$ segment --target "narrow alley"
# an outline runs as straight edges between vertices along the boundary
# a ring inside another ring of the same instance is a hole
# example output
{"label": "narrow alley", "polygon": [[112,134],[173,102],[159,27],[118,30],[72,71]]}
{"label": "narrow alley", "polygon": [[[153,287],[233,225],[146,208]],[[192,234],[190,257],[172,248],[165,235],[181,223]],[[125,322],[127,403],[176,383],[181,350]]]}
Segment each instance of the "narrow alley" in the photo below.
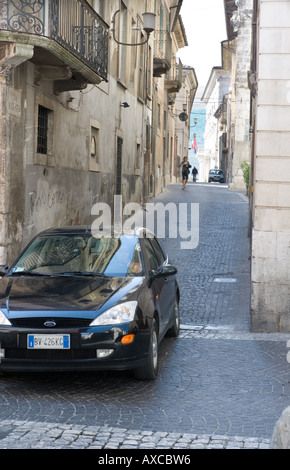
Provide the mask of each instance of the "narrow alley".
{"label": "narrow alley", "polygon": [[180,239],[162,239],[171,260],[179,268],[178,277],[181,290],[181,332],[178,338],[165,338],[160,345],[160,373],[156,382],[137,382],[130,373],[72,373],[52,374],[12,374],[0,379],[0,448],[42,448],[149,449],[268,448],[275,423],[290,400],[289,367],[286,357],[288,334],[259,334],[250,332],[249,291],[250,287],[249,242],[247,234],[247,203],[244,195],[229,191],[225,185],[189,183],[184,192],[179,184],[170,185],[166,192],[155,199],[166,204],[170,202],[200,203],[200,242],[195,250],[180,250]]}

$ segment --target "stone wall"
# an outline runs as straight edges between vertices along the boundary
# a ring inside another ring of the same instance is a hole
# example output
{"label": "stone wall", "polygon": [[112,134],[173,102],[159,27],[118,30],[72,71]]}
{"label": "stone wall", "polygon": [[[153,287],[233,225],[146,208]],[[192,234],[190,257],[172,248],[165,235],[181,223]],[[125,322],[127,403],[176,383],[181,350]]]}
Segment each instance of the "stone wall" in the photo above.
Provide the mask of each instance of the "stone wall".
{"label": "stone wall", "polygon": [[290,5],[289,1],[260,0],[258,39],[258,88],[256,118],[254,175],[252,251],[252,327],[253,331],[277,331],[290,332],[290,314],[289,307],[290,293],[289,289],[290,273],[290,123],[290,101],[289,90],[290,64],[289,60],[290,48]]}

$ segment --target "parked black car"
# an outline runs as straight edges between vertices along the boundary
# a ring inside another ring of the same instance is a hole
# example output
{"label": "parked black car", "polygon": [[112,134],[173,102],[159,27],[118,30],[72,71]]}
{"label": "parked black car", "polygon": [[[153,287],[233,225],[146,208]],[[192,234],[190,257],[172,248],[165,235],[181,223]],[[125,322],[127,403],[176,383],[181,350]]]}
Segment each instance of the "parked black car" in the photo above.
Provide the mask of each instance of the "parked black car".
{"label": "parked black car", "polygon": [[136,377],[142,379],[156,379],[158,372],[158,346],[165,334],[176,337],[179,333],[179,289],[175,274],[177,269],[170,265],[156,237],[143,228],[116,238],[98,238],[93,236],[89,228],[83,227],[55,228],[42,232],[32,240],[0,280],[0,371],[89,370],[121,370],[132,369]]}
{"label": "parked black car", "polygon": [[210,170],[209,171],[208,182],[215,182],[224,183],[225,181],[224,175],[222,170],[220,169],[212,169]]}

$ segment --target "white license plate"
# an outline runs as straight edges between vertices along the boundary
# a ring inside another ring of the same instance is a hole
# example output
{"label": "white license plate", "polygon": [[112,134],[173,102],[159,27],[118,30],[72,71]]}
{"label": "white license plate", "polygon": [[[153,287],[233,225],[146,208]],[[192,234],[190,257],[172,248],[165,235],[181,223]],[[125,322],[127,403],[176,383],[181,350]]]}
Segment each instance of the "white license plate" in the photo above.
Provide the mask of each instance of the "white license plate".
{"label": "white license plate", "polygon": [[70,334],[29,334],[27,337],[27,348],[30,349],[70,349]]}

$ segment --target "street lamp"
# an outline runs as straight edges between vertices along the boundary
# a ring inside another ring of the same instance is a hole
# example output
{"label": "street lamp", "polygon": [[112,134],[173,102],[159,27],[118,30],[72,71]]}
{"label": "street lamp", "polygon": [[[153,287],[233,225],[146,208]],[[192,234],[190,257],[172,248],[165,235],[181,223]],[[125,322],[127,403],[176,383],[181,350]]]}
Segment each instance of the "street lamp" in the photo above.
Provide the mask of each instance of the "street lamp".
{"label": "street lamp", "polygon": [[142,14],[143,18],[143,29],[146,33],[147,35],[146,39],[142,42],[136,43],[125,43],[118,40],[115,33],[115,22],[117,14],[121,12],[118,10],[113,14],[112,25],[113,25],[112,30],[113,34],[113,38],[118,44],[128,46],[134,46],[143,45],[147,43],[149,39],[150,35],[150,33],[154,31],[155,29],[155,14],[150,12],[146,12]]}
{"label": "street lamp", "polygon": [[194,125],[191,125],[190,128],[196,127],[196,126],[198,122],[198,118],[194,118],[193,123],[194,121]]}

